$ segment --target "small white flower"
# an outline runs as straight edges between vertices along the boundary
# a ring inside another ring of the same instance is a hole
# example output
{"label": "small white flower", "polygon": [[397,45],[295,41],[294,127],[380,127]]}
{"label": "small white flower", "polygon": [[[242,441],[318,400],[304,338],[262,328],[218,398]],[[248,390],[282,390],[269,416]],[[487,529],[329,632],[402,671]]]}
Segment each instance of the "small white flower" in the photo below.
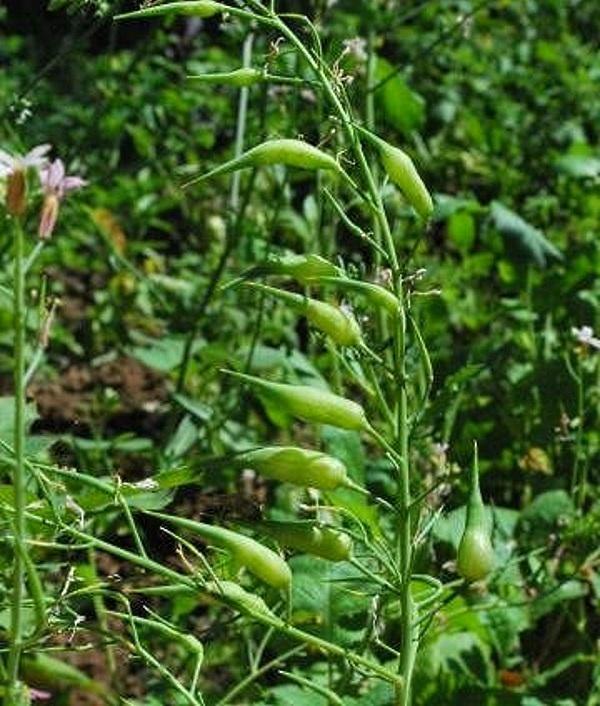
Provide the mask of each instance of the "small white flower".
{"label": "small white flower", "polygon": [[152,491],[158,489],[159,485],[155,479],[151,478],[144,479],[131,484],[127,484],[137,489],[142,490],[150,490]]}
{"label": "small white flower", "polygon": [[573,335],[582,345],[591,347],[600,350],[600,338],[595,337],[592,327],[587,326],[583,326],[580,328],[572,327],[571,331]]}

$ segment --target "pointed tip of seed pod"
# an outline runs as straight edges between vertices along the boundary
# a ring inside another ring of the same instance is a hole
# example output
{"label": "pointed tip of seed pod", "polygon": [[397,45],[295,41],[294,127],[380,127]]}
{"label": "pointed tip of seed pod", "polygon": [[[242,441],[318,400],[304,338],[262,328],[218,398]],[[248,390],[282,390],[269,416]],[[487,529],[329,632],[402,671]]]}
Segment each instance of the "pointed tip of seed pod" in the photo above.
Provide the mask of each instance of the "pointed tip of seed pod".
{"label": "pointed tip of seed pod", "polygon": [[370,492],[368,490],[351,479],[346,477],[342,484],[342,486],[349,489],[359,493],[365,496],[370,496]]}

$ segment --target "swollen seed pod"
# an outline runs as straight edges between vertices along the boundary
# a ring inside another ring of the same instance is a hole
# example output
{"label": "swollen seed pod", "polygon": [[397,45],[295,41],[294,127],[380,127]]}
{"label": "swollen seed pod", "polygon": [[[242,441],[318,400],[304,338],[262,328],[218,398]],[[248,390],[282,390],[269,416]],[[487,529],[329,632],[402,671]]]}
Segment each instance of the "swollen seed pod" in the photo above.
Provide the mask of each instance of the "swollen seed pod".
{"label": "swollen seed pod", "polygon": [[382,163],[389,178],[401,190],[408,201],[418,214],[426,221],[433,213],[433,203],[431,197],[410,156],[400,149],[393,146],[367,130],[359,128],[360,132],[379,149]]}
{"label": "swollen seed pod", "polygon": [[345,561],[351,559],[352,549],[352,541],[348,535],[334,529],[326,527],[321,527],[312,522],[263,521],[257,527],[266,534],[276,540],[280,545],[335,562]]}
{"label": "swollen seed pod", "polygon": [[271,616],[275,617],[262,598],[253,594],[248,592],[236,583],[230,581],[220,580],[218,582],[214,581],[207,582],[203,587],[204,591],[212,597],[222,600],[232,607],[243,613],[253,615],[257,614]]}
{"label": "swollen seed pod", "polygon": [[354,317],[339,307],[314,299],[261,284],[252,283],[249,286],[269,294],[289,304],[296,310],[304,314],[310,323],[327,335],[336,343],[342,346],[356,346],[361,344],[362,340],[360,328]]}
{"label": "swollen seed pod", "polygon": [[72,688],[76,688],[95,693],[105,693],[105,686],[93,680],[76,667],[42,652],[33,655],[24,657],[21,666],[22,676],[27,682],[41,688],[45,688],[53,690]]}
{"label": "swollen seed pod", "polygon": [[148,514],[199,535],[217,546],[230,552],[234,559],[256,576],[268,584],[281,589],[286,589],[290,586],[292,578],[291,572],[285,561],[269,548],[246,536],[227,529],[179,517],[174,517],[160,513],[148,511]]}
{"label": "swollen seed pod", "polygon": [[[322,257],[314,254],[304,255],[290,253],[279,256],[272,255],[265,261],[249,268],[242,274],[240,279],[246,279],[250,277],[262,275],[285,276],[290,277],[302,284],[308,283],[315,278],[330,276],[334,277],[340,275],[340,269]],[[239,284],[239,279],[232,284]]]}
{"label": "swollen seed pod", "polygon": [[252,148],[240,156],[229,161],[204,174],[189,181],[184,186],[198,183],[218,175],[226,174],[246,168],[279,164],[309,170],[330,170],[341,172],[339,165],[334,158],[316,147],[303,141],[294,139],[272,139],[264,142]]}
{"label": "swollen seed pod", "polygon": [[236,87],[248,87],[264,81],[264,75],[262,71],[251,67],[247,67],[228,72],[223,72],[210,74],[194,75],[188,76],[189,79],[203,83],[229,85]]}
{"label": "swollen seed pod", "polygon": [[345,277],[329,276],[317,276],[307,280],[307,284],[317,283],[330,284],[344,290],[356,291],[361,294],[376,307],[383,309],[392,315],[396,315],[400,310],[400,304],[396,296],[390,291],[381,286],[374,283],[350,279]]}
{"label": "swollen seed pod", "polygon": [[208,18],[220,13],[228,10],[229,8],[221,3],[210,0],[183,0],[183,1],[167,3],[148,7],[135,11],[114,16],[114,20],[131,19],[180,14],[195,16],[201,18]]}
{"label": "swollen seed pod", "polygon": [[484,579],[494,567],[494,552],[491,542],[486,515],[479,484],[477,446],[475,446],[474,460],[471,472],[470,492],[467,507],[465,529],[459,544],[457,559],[457,567],[460,574],[469,581],[476,581]]}
{"label": "swollen seed pod", "polygon": [[306,386],[275,383],[249,375],[228,370],[221,371],[251,384],[256,387],[262,396],[277,405],[291,416],[304,421],[314,423],[326,424],[340,428],[359,431],[368,430],[370,426],[363,408],[357,403],[329,392]]}
{"label": "swollen seed pod", "polygon": [[287,446],[274,446],[261,448],[245,452],[236,458],[236,462],[242,467],[252,469],[264,477],[293,484],[302,487],[310,487],[321,490],[334,490],[340,487],[348,486],[351,482],[347,475],[346,466],[339,460],[333,457],[317,451]]}
{"label": "swollen seed pod", "polygon": [[381,152],[382,163],[391,181],[401,189],[409,202],[420,216],[426,221],[433,213],[433,203],[430,195],[425,185],[417,171],[411,158],[405,152],[388,144]]}

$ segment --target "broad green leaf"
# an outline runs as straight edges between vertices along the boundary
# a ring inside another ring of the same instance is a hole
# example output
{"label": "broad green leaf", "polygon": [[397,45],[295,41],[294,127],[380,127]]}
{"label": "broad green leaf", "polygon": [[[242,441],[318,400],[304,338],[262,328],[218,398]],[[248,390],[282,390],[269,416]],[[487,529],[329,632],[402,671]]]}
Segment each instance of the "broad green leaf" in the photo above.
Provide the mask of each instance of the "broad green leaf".
{"label": "broad green leaf", "polygon": [[556,160],[555,164],[557,169],[568,176],[576,178],[596,178],[600,176],[600,158],[597,157],[571,154],[567,154]]}
{"label": "broad green leaf", "polygon": [[[360,642],[364,636],[368,610],[371,600],[369,595],[362,593],[368,583],[354,568],[344,563],[334,564],[312,556],[303,555],[294,557],[289,562],[293,570],[293,620],[300,626],[304,625],[310,631],[323,636],[337,644],[349,647]],[[351,579],[361,576],[358,584]]]}
{"label": "broad green leaf", "polygon": [[534,263],[543,269],[550,259],[562,260],[563,256],[557,248],[546,238],[542,232],[524,220],[516,213],[497,201],[494,201],[491,206],[491,215],[494,225],[507,241],[508,251],[517,256],[516,258]]}
{"label": "broad green leaf", "polygon": [[[382,111],[384,119],[392,127],[405,133],[409,133],[422,127],[425,117],[425,99],[409,87],[402,75],[397,73],[394,77],[386,81],[375,93],[375,98]],[[385,58],[377,57],[375,76],[375,81],[378,82],[386,78],[395,69]]]}
{"label": "broad green leaf", "polygon": [[518,525],[518,533],[530,546],[534,546],[538,543],[546,541],[549,534],[556,531],[561,523],[573,516],[575,511],[573,500],[564,490],[554,490],[541,493],[521,512]]}

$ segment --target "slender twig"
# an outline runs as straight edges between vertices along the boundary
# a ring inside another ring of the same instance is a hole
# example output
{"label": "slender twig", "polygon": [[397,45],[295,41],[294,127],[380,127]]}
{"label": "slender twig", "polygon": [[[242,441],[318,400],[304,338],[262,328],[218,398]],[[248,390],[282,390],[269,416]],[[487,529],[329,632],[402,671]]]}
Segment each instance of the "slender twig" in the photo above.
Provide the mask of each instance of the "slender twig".
{"label": "slender twig", "polygon": [[[24,257],[24,236],[20,218],[14,218],[14,282],[13,315],[14,337],[14,419],[13,441],[15,458],[13,470],[13,498],[15,514],[14,525],[16,542],[21,546],[25,546],[26,534],[26,521],[25,517],[26,503],[25,430],[25,408],[26,404],[24,379],[25,373],[25,319],[26,315]],[[22,553],[15,547],[13,563],[13,577],[11,617],[11,635],[7,669],[7,694],[5,700],[6,705],[10,706],[18,688],[23,635],[23,609],[25,562]]]}

